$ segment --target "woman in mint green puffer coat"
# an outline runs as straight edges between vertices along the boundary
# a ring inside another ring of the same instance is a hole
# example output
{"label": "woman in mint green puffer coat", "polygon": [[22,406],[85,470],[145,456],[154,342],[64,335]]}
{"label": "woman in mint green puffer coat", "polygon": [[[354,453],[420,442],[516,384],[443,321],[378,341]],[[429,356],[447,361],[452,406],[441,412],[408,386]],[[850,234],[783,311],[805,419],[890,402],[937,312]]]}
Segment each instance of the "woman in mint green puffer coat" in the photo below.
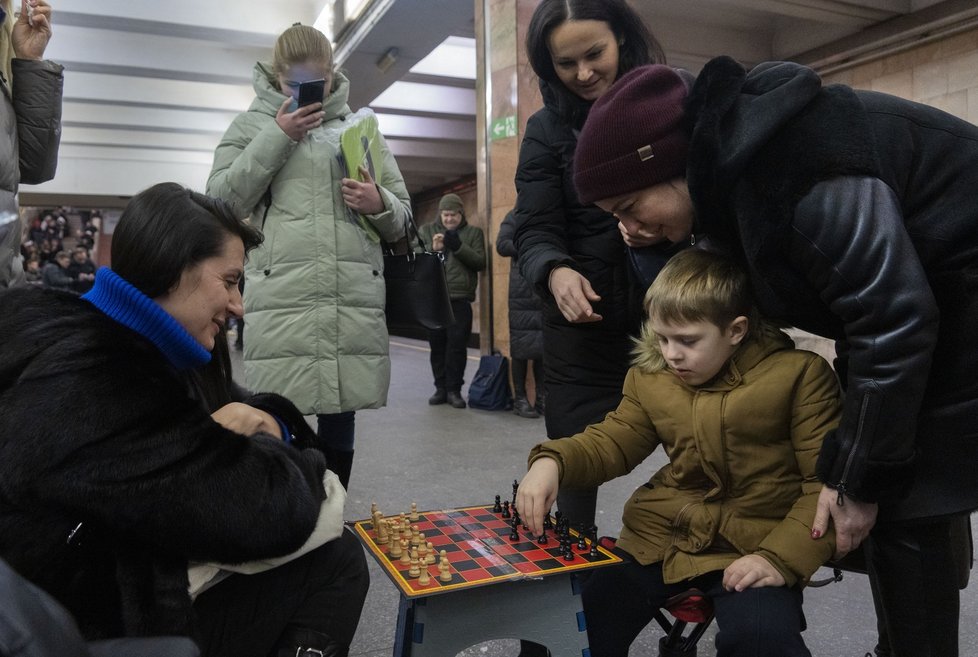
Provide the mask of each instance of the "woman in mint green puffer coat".
{"label": "woman in mint green puffer coat", "polygon": [[[256,97],[247,111],[236,117],[218,145],[206,192],[229,201],[261,227],[266,240],[248,259],[244,297],[248,331],[244,346],[246,384],[253,390],[279,393],[289,398],[304,413],[318,415],[320,443],[330,465],[346,486],[352,461],[355,410],[385,406],[390,374],[381,240],[394,241],[403,236],[411,214],[410,200],[398,167],[378,130],[373,130],[376,156],[369,164],[377,176],[376,184],[368,174],[349,178],[339,141],[344,131],[376,121],[369,109],[353,114],[347,104],[350,81],[333,69],[332,52],[327,37],[310,26],[294,25],[278,37],[272,63],[256,63],[253,80]],[[324,102],[296,108],[299,83],[325,78]]]}

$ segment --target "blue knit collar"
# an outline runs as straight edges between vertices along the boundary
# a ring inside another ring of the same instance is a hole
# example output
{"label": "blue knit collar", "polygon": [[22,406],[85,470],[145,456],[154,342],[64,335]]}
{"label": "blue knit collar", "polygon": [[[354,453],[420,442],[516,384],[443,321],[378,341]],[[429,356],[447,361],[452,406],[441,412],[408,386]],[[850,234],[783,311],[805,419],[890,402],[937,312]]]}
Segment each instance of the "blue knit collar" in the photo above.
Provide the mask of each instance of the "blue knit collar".
{"label": "blue knit collar", "polygon": [[107,267],[102,267],[97,271],[93,287],[80,298],[89,302],[110,318],[135,331],[153,343],[177,370],[194,368],[208,363],[212,355],[198,342],[169,314],[155,302]]}

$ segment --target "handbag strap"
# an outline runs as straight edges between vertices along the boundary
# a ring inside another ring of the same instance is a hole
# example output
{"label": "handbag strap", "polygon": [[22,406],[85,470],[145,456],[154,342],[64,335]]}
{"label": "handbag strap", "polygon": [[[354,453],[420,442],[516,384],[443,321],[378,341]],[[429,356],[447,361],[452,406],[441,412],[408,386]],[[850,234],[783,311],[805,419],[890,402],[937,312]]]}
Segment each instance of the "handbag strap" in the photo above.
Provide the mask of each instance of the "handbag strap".
{"label": "handbag strap", "polygon": [[[413,216],[410,216],[404,227],[404,240],[407,250],[407,256],[414,253],[411,242],[410,233],[413,232],[418,244],[421,248],[421,253],[432,253],[428,248],[421,236],[419,230],[414,221]],[[385,242],[385,249],[394,255],[392,246]],[[412,229],[409,233],[409,228]],[[442,254],[436,254],[440,256]]]}

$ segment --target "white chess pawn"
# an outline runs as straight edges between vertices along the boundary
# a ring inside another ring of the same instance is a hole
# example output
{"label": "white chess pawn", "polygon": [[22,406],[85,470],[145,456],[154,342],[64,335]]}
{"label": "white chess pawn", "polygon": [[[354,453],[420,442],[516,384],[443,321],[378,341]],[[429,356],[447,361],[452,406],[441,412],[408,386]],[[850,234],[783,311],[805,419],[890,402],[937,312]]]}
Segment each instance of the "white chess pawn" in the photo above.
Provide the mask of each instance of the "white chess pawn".
{"label": "white chess pawn", "polygon": [[452,579],[452,575],[450,570],[450,566],[446,551],[442,550],[440,554],[439,571],[439,579],[444,582],[450,582]]}

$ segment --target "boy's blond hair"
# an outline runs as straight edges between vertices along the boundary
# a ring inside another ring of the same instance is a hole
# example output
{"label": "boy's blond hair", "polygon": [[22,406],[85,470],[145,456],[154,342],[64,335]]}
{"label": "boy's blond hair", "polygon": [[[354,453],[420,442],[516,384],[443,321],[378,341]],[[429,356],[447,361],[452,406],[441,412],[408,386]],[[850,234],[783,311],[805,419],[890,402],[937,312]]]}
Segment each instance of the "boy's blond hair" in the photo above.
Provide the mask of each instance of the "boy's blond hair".
{"label": "boy's blond hair", "polygon": [[633,365],[648,373],[665,369],[666,364],[659,347],[657,337],[649,325],[652,318],[672,324],[708,321],[723,330],[738,316],[748,317],[748,332],[743,344],[762,332],[777,331],[776,327],[760,319],[755,309],[748,276],[742,267],[723,255],[700,249],[687,249],[670,258],[647,291],[644,300],[644,307],[649,319],[644,323],[633,353]]}
{"label": "boy's blond hair", "polygon": [[276,41],[273,52],[273,69],[276,74],[282,74],[291,66],[308,61],[313,61],[321,64],[326,68],[331,70],[333,65],[333,56],[332,47],[326,36],[314,27],[297,23],[284,31]]}

